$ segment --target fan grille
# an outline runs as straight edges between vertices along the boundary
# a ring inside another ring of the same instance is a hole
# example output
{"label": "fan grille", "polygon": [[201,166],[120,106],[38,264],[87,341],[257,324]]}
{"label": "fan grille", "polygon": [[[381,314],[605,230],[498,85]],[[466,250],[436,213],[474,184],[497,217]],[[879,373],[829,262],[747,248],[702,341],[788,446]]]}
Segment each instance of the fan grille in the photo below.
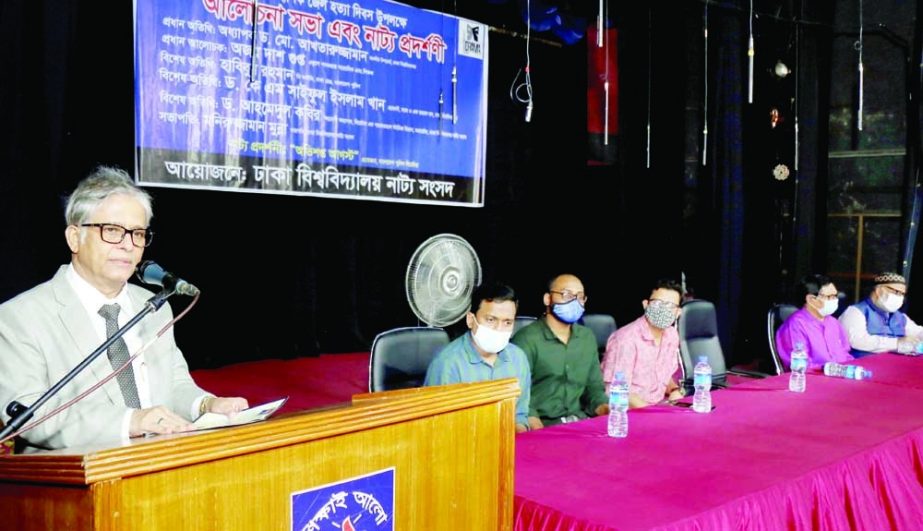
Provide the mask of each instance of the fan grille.
{"label": "fan grille", "polygon": [[406,278],[406,289],[408,301],[414,314],[422,321],[431,326],[446,326],[457,322],[467,311],[470,305],[471,292],[481,281],[481,269],[479,260],[472,246],[465,239],[453,234],[439,234],[428,239],[416,249],[409,263]]}

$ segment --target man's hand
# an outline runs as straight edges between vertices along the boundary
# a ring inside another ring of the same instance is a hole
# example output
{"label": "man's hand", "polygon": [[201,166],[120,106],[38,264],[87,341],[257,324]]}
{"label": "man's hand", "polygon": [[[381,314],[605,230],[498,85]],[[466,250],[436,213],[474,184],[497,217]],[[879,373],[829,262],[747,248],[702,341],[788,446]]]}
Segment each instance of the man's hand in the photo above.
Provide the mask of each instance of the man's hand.
{"label": "man's hand", "polygon": [[667,400],[670,402],[675,402],[681,399],[685,396],[681,389],[677,388],[672,391],[668,396]]}
{"label": "man's hand", "polygon": [[208,412],[223,414],[229,416],[248,408],[249,406],[247,400],[241,397],[217,397],[210,400],[207,409]]}
{"label": "man's hand", "polygon": [[164,406],[158,406],[146,409],[135,410],[132,414],[129,431],[129,435],[133,437],[141,436],[146,433],[165,434],[189,431],[193,427],[189,422]]}
{"label": "man's hand", "polygon": [[898,340],[897,347],[897,351],[902,354],[906,354],[914,352],[916,347],[915,343],[911,341],[906,338],[902,338]]}
{"label": "man's hand", "polygon": [[607,404],[600,404],[595,410],[596,417],[597,416],[601,416],[608,415],[610,411],[609,405]]}
{"label": "man's hand", "polygon": [[531,430],[535,430],[542,429],[544,426],[542,422],[539,417],[528,416],[529,428],[530,426]]}
{"label": "man's hand", "polygon": [[526,425],[516,423],[518,424],[515,425],[516,433],[523,433],[530,430],[528,428]]}

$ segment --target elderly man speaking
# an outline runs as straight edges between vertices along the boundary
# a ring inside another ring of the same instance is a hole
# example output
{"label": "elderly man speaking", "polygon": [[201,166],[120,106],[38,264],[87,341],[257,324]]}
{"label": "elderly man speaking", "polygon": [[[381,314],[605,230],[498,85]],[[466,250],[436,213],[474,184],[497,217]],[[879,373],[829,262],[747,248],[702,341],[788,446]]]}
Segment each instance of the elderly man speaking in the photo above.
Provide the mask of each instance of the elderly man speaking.
{"label": "elderly man speaking", "polygon": [[[124,171],[102,166],[80,183],[67,201],[65,238],[71,253],[71,263],[60,267],[53,278],[0,305],[0,409],[15,400],[28,406],[129,320],[153,293],[128,283],[153,235],[148,225],[152,216],[151,197],[135,185]],[[248,407],[244,398],[217,398],[195,385],[170,330],[115,378],[95,392],[22,436],[26,443],[38,448],[57,448],[120,440],[149,433],[170,433],[190,430],[190,420],[205,412],[230,414]],[[108,348],[108,359],[101,356],[35,413],[39,417],[87,389],[123,363],[173,318],[168,305],[139,323]],[[10,420],[4,410],[2,420]]]}

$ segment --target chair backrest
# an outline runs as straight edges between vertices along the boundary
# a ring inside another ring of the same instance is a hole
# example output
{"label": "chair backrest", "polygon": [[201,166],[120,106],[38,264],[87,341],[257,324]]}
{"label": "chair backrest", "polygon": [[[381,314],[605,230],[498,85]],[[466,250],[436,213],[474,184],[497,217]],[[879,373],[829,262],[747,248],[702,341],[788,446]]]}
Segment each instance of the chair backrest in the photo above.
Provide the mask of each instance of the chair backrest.
{"label": "chair backrest", "polygon": [[832,315],[833,317],[838,319],[843,312],[848,308],[849,304],[848,297],[846,293],[842,291],[838,291],[838,307],[836,311]]}
{"label": "chair backrest", "polygon": [[535,322],[537,318],[529,316],[517,315],[514,322],[513,333],[514,334],[524,327]]}
{"label": "chair backrest", "polygon": [[711,302],[704,300],[691,300],[682,305],[683,312],[678,323],[678,331],[680,342],[680,360],[684,381],[687,386],[691,385],[693,377],[694,366],[700,356],[706,356],[712,369],[713,383],[724,385],[726,381],[726,363],[718,335],[717,322],[715,306]]}
{"label": "chair backrest", "polygon": [[427,327],[405,327],[382,332],[376,336],[372,346],[369,369],[369,390],[373,392],[422,386],[428,366],[435,355],[443,347],[449,343],[449,336],[443,328]]}
{"label": "chair backrest", "polygon": [[771,355],[777,376],[785,371],[775,341],[776,332],[784,321],[790,316],[798,310],[798,307],[790,304],[775,304],[769,310],[767,316],[767,337]]}
{"label": "chair backrest", "polygon": [[617,329],[616,321],[613,316],[606,314],[594,313],[583,315],[583,324],[592,330],[596,338],[598,350],[600,354],[604,353],[609,336]]}

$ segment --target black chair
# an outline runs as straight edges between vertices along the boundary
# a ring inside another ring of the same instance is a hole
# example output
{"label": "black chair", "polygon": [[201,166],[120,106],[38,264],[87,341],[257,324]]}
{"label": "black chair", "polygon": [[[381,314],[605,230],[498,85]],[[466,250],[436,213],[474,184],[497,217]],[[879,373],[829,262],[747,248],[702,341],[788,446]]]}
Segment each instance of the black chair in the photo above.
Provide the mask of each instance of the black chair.
{"label": "black chair", "polygon": [[700,356],[705,356],[712,370],[712,377],[713,387],[722,388],[727,386],[727,375],[731,374],[745,377],[762,378],[769,375],[757,372],[738,370],[728,370],[718,335],[716,312],[713,303],[705,300],[691,300],[682,305],[683,312],[679,320],[678,329],[680,344],[680,364],[682,373],[683,385],[689,392],[693,387],[693,378],[694,368]]}
{"label": "black chair", "polygon": [[767,337],[771,355],[775,370],[777,375],[782,374],[785,370],[777,349],[775,339],[776,332],[785,320],[798,310],[798,307],[790,304],[775,304],[769,310],[767,316]]}
{"label": "black chair", "polygon": [[593,314],[585,314],[583,317],[583,324],[592,330],[596,338],[597,345],[600,356],[604,354],[609,336],[617,329],[616,321],[612,315],[595,313]]}
{"label": "black chair", "polygon": [[439,350],[449,343],[449,336],[443,328],[427,327],[405,327],[382,332],[376,336],[372,346],[369,369],[369,388],[371,392],[417,387],[423,386],[427,369],[432,359]]}
{"label": "black chair", "polygon": [[525,316],[516,316],[514,323],[513,332],[514,335],[522,328],[531,324],[537,320],[537,317]]}
{"label": "black chair", "polygon": [[849,306],[848,295],[844,292],[839,290],[838,294],[838,307],[836,311],[832,315],[833,317],[838,319],[842,314]]}

